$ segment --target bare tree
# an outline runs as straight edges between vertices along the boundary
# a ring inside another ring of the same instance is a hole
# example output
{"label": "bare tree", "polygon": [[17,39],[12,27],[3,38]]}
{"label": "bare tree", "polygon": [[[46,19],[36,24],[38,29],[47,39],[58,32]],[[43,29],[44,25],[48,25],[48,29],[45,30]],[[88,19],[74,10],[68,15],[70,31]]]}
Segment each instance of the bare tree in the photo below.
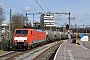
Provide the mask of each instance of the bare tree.
{"label": "bare tree", "polygon": [[23,27],[25,23],[25,16],[22,14],[17,13],[13,15],[12,18],[12,31],[13,33],[14,29],[19,28],[23,28]]}
{"label": "bare tree", "polygon": [[5,17],[4,13],[5,13],[2,7],[0,5],[0,26],[5,19]]}

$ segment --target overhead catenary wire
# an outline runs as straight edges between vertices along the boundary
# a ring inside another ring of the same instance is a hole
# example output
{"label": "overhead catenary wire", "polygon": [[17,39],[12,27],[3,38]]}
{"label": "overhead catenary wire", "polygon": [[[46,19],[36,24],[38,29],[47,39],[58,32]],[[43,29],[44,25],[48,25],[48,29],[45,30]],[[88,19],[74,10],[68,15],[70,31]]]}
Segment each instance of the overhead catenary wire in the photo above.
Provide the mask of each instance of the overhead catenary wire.
{"label": "overhead catenary wire", "polygon": [[[2,5],[1,7],[4,13],[10,15],[10,12],[7,11],[2,8]],[[1,2],[1,1],[0,0],[0,2]]]}
{"label": "overhead catenary wire", "polygon": [[[20,7],[18,8],[16,7],[16,5],[15,6],[10,5],[13,3],[10,3],[8,0],[5,0],[9,2],[10,4],[7,4],[7,3],[0,1],[2,3],[6,5],[14,8],[18,10],[20,10],[23,11],[23,9]],[[13,4],[14,5],[14,4]]]}
{"label": "overhead catenary wire", "polygon": [[[4,2],[0,1],[2,3],[8,6],[15,8],[19,10],[22,10],[23,12],[23,8],[19,7],[18,9],[15,4],[15,6],[10,5],[13,4],[7,0],[5,1],[7,1],[11,4],[8,4]],[[4,9],[3,11],[6,12],[4,13],[10,15],[10,12]],[[13,16],[13,13],[12,14]]]}
{"label": "overhead catenary wire", "polygon": [[18,8],[16,9],[21,9],[23,12],[23,8],[18,6],[14,4],[7,0],[6,1],[13,5],[15,5],[15,8],[17,6]]}
{"label": "overhead catenary wire", "polygon": [[49,9],[46,5],[44,1],[42,0],[42,1],[47,9],[49,12],[50,10]]}
{"label": "overhead catenary wire", "polygon": [[44,12],[45,14],[45,11],[42,7],[38,2],[39,1],[35,0],[40,7]]}

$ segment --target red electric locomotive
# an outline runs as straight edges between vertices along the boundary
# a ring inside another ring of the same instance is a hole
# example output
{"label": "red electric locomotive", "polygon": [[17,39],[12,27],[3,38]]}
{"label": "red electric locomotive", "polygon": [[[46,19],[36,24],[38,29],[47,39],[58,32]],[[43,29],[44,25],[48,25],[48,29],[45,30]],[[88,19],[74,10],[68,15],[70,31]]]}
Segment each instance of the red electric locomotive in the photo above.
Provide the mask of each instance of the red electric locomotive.
{"label": "red electric locomotive", "polygon": [[24,48],[22,49],[27,49],[34,45],[35,44],[41,43],[42,42],[46,40],[46,33],[44,31],[31,29],[30,28],[27,28],[23,29],[15,29],[13,43],[13,47],[15,47],[17,49],[22,48],[20,49]]}

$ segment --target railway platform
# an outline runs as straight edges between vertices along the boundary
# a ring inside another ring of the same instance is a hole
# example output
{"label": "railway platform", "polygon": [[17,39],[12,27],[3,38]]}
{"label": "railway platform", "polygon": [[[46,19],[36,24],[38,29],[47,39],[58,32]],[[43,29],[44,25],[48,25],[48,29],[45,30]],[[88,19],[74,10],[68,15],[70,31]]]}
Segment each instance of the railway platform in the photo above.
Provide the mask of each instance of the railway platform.
{"label": "railway platform", "polygon": [[73,43],[66,41],[65,40],[62,44],[62,46],[61,44],[57,51],[55,55],[54,60],[90,60],[90,49],[88,49],[80,45],[75,44],[77,43]]}

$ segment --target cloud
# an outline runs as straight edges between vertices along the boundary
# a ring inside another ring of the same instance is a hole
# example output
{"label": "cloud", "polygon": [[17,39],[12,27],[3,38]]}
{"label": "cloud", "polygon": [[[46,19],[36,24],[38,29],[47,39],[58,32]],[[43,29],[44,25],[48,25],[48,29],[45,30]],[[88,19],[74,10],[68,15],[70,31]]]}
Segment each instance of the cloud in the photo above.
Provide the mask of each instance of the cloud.
{"label": "cloud", "polygon": [[32,8],[29,7],[25,7],[24,10],[28,11]]}
{"label": "cloud", "polygon": [[68,15],[64,15],[63,14],[55,16],[55,19],[62,19],[60,20],[68,19]]}
{"label": "cloud", "polygon": [[24,11],[29,11],[36,10],[34,8],[26,7],[25,6]]}

